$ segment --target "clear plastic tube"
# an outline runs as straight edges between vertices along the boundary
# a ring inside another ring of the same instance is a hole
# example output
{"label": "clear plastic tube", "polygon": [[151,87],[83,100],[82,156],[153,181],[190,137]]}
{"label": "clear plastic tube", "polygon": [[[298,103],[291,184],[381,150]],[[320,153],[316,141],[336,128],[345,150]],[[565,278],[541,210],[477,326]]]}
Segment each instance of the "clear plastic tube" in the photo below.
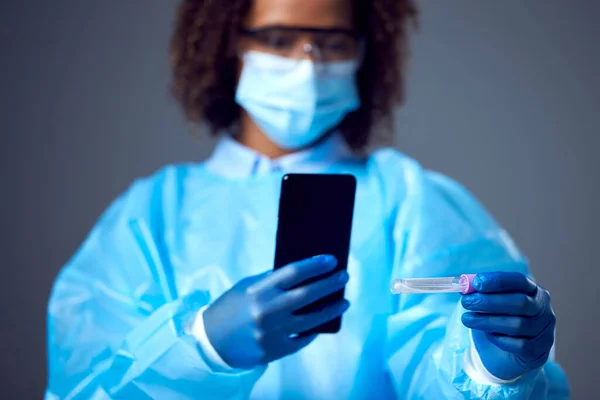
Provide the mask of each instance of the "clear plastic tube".
{"label": "clear plastic tube", "polygon": [[417,278],[395,279],[391,281],[391,293],[396,294],[435,293],[451,293],[453,292],[465,294],[472,293],[474,290],[472,286],[472,280],[475,275],[468,274],[464,274],[460,276],[437,278]]}

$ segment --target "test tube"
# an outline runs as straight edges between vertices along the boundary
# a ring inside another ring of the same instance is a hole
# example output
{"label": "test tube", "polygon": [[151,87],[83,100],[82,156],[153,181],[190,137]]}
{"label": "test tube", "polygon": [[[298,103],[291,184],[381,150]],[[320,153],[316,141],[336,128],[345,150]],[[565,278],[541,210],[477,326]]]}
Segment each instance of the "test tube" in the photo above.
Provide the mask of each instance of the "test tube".
{"label": "test tube", "polygon": [[394,294],[401,294],[452,293],[454,292],[464,294],[473,293],[475,290],[472,285],[472,281],[476,274],[464,274],[462,275],[453,277],[431,278],[416,278],[394,279],[391,283],[391,292]]}

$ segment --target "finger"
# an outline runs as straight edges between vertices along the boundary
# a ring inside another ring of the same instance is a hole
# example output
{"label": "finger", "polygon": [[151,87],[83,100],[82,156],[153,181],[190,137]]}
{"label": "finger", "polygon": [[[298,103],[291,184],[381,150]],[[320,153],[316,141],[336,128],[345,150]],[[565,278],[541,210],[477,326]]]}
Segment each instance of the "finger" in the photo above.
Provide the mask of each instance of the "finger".
{"label": "finger", "polygon": [[540,333],[546,326],[540,326],[539,320],[531,318],[515,316],[488,315],[473,312],[463,313],[462,320],[463,324],[469,328],[484,331],[490,333],[494,333],[520,337],[534,337]]}
{"label": "finger", "polygon": [[289,264],[275,271],[266,279],[265,284],[276,286],[284,290],[290,289],[309,279],[317,277],[332,271],[337,266],[337,259],[331,255],[321,255]]}
{"label": "finger", "polygon": [[321,310],[301,315],[293,316],[289,323],[283,327],[284,331],[289,334],[307,331],[341,316],[349,307],[350,303],[345,299],[333,303],[321,309]]}
{"label": "finger", "polygon": [[291,311],[295,311],[318,300],[342,289],[343,289],[349,278],[347,271],[339,271],[330,276],[308,284],[284,292],[277,299],[277,305],[274,307],[279,310]]}
{"label": "finger", "polygon": [[502,350],[516,355],[520,355],[525,347],[527,343],[530,339],[525,338],[521,337],[516,337],[510,336],[494,333],[486,333],[486,338],[493,344]]}
{"label": "finger", "polygon": [[529,316],[535,316],[542,311],[542,303],[536,302],[534,298],[522,293],[490,294],[479,293],[475,293],[463,296],[461,300],[462,305],[466,310],[495,314]]}
{"label": "finger", "polygon": [[473,280],[473,286],[477,292],[488,293],[523,293],[533,295],[537,290],[537,285],[530,279],[521,273],[515,272],[489,272],[487,273],[479,273]]}
{"label": "finger", "polygon": [[[525,362],[541,361],[541,365],[546,362],[550,350],[539,353],[536,343],[540,340],[536,339],[530,339],[507,336],[498,334],[486,333],[486,336],[489,341],[500,349],[513,354]],[[551,343],[550,346],[545,346],[542,348],[551,348]],[[550,338],[551,341],[554,338]]]}

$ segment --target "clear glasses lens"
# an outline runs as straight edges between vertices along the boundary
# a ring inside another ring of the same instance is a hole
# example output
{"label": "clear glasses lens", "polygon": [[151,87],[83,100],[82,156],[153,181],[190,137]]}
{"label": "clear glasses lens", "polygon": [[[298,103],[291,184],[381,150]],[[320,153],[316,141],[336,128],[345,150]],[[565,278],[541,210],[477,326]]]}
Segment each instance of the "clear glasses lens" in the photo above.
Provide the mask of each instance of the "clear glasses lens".
{"label": "clear glasses lens", "polygon": [[[254,32],[249,35],[245,35],[242,40],[241,51],[242,55],[251,50],[283,57],[297,61],[311,59],[320,64],[341,61],[357,60],[361,55],[361,43],[355,36],[340,32],[307,32],[273,28]],[[296,64],[290,63],[290,68]]]}

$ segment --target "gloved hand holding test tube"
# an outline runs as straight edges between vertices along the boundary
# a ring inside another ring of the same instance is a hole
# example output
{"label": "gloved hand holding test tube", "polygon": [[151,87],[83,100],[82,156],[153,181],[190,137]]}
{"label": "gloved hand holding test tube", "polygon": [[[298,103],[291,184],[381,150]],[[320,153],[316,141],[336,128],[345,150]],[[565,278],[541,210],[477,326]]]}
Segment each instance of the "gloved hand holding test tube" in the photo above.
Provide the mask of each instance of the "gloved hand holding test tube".
{"label": "gloved hand holding test tube", "polygon": [[547,361],[554,342],[554,330],[556,321],[548,291],[523,274],[516,272],[503,272],[499,271],[474,274],[464,274],[456,277],[394,279],[391,283],[391,291],[395,294],[411,294],[462,293],[461,304],[468,311],[461,316],[462,323],[468,328],[472,329],[472,339],[479,355],[488,372],[500,379],[511,382],[528,372],[540,368]]}

